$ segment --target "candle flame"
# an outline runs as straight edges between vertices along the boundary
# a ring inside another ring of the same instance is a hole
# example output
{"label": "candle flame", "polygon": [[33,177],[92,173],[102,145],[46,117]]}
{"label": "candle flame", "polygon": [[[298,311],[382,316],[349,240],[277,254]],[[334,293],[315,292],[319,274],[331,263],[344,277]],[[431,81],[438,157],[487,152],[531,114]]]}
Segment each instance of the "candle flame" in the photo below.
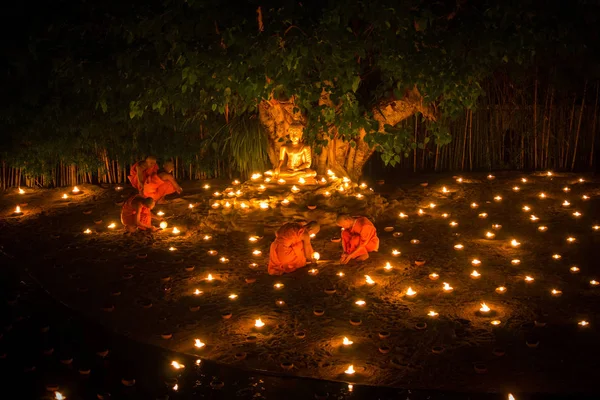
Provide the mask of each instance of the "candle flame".
{"label": "candle flame", "polygon": [[349,375],[353,375],[355,372],[353,365],[349,365],[349,366],[345,371],[345,373]]}
{"label": "candle flame", "polygon": [[402,212],[400,214],[399,212],[399,217],[402,218],[406,218],[409,216]]}
{"label": "candle flame", "polygon": [[572,243],[576,241],[576,238],[574,237],[569,237],[565,240],[567,240],[567,242]]}
{"label": "candle flame", "polygon": [[498,293],[503,293],[507,290],[506,287],[502,286],[498,287],[494,290]]}
{"label": "candle flame", "polygon": [[519,265],[521,261],[518,259],[512,259],[511,262],[512,265]]}
{"label": "candle flame", "polygon": [[494,200],[497,201],[501,201],[502,199],[502,197],[498,195],[494,197]]}
{"label": "candle flame", "polygon": [[443,290],[446,291],[451,291],[453,290],[453,286],[452,288],[448,283],[444,282],[443,283]]}
{"label": "candle flame", "polygon": [[590,283],[590,285],[594,286],[598,286],[599,284],[599,282],[595,280],[592,280],[588,283]]}
{"label": "candle flame", "polygon": [[194,295],[199,295],[204,293],[198,289],[196,289],[195,288]]}
{"label": "candle flame", "polygon": [[534,278],[530,276],[527,276],[523,279],[527,282],[533,282],[534,280]]}
{"label": "candle flame", "polygon": [[491,232],[487,231],[489,232],[486,232],[485,236],[489,239],[491,239],[495,237],[495,234]]}
{"label": "candle flame", "polygon": [[256,320],[255,321],[255,325],[253,325],[257,328],[260,328],[264,326],[265,324],[260,318]]}
{"label": "candle flame", "polygon": [[304,185],[306,182],[306,180],[302,177],[301,176],[298,180],[298,183]]}
{"label": "candle flame", "polygon": [[20,206],[16,206],[15,211],[15,213],[21,213],[21,209]]}
{"label": "candle flame", "polygon": [[459,183],[462,183],[463,182],[463,178],[461,177],[460,177],[455,180]]}
{"label": "candle flame", "polygon": [[234,300],[238,298],[238,295],[237,294],[233,294],[233,293],[229,295],[228,298],[232,300]]}
{"label": "candle flame", "polygon": [[160,222],[159,227],[162,229],[166,229],[168,225],[169,224],[165,221],[161,221],[163,222]]}
{"label": "candle flame", "polygon": [[408,289],[406,291],[406,296],[412,297],[416,295],[418,293],[415,291],[410,287],[408,287]]}
{"label": "candle flame", "polygon": [[342,277],[346,275],[342,272],[338,272],[337,275],[340,277]]}
{"label": "candle flame", "polygon": [[295,193],[299,192],[300,190],[297,186],[293,185],[295,186],[292,186],[291,191]]}
{"label": "candle flame", "polygon": [[444,193],[448,193],[449,191],[445,186],[442,188],[442,192]]}
{"label": "candle flame", "polygon": [[174,227],[172,231],[173,234],[179,234],[180,232],[180,230],[176,227]]}
{"label": "candle flame", "polygon": [[429,205],[428,205],[430,209],[432,209],[436,207],[436,204],[434,203],[429,203]]}
{"label": "candle flame", "polygon": [[582,214],[579,212],[577,211],[572,214],[572,215],[577,218],[578,216],[579,218]]}
{"label": "candle flame", "polygon": [[554,254],[552,257],[553,259],[557,260],[559,259],[563,257],[559,254]]}
{"label": "candle flame", "polygon": [[391,262],[386,262],[385,266],[384,267],[385,270],[388,271],[392,270],[393,267],[392,266],[390,263]]}
{"label": "candle flame", "polygon": [[488,214],[486,213],[480,213],[479,216],[481,218],[487,218]]}
{"label": "candle flame", "polygon": [[24,194],[25,192],[22,188],[18,188],[19,195],[20,194]]}
{"label": "candle flame", "polygon": [[90,234],[93,232],[88,228],[83,232],[86,234]]}
{"label": "candle flame", "polygon": [[363,199],[364,197],[365,196],[359,193],[356,195],[357,200],[358,199]]}
{"label": "candle flame", "polygon": [[587,195],[582,195],[582,199],[584,200],[588,200],[590,197]]}
{"label": "candle flame", "polygon": [[317,262],[320,258],[320,254],[318,252],[314,252],[313,255],[313,260],[314,258]]}
{"label": "candle flame", "polygon": [[520,188],[519,186],[515,186],[511,189],[513,189],[513,191],[517,192],[521,189]]}
{"label": "candle flame", "polygon": [[565,192],[569,192],[571,189],[568,187],[564,187],[563,190]]}
{"label": "candle flame", "polygon": [[480,265],[481,263],[482,262],[478,259],[473,259],[471,262],[472,265],[477,266],[475,265]]}
{"label": "candle flame", "polygon": [[425,212],[421,209],[419,209],[418,212],[419,215],[423,215],[424,213]]}
{"label": "candle flame", "polygon": [[522,183],[526,183],[527,181],[527,179],[525,178],[523,178],[521,179]]}
{"label": "candle flame", "polygon": [[435,311],[431,310],[426,314],[430,317],[436,317],[440,314]]}
{"label": "candle flame", "polygon": [[517,239],[512,239],[510,243],[512,247],[519,247],[521,243],[516,240]]}
{"label": "candle flame", "polygon": [[456,221],[452,221],[448,224],[452,227],[454,227],[458,226],[458,223]]}
{"label": "candle flame", "polygon": [[546,198],[546,194],[542,192],[542,193],[539,194],[539,197],[542,199]]}
{"label": "candle flame", "polygon": [[584,320],[580,321],[579,320],[578,325],[579,325],[583,327],[588,326],[589,324],[589,322]]}
{"label": "candle flame", "polygon": [[195,339],[195,344],[194,344],[196,348],[201,348],[205,347],[205,343],[204,343],[199,339]]}
{"label": "candle flame", "polygon": [[444,213],[440,215],[444,218],[448,218],[449,216],[449,214],[448,213]]}
{"label": "candle flame", "polygon": [[355,305],[362,306],[366,305],[366,301],[362,300],[358,300],[354,303],[357,304]]}
{"label": "candle flame", "polygon": [[203,184],[203,189],[207,190],[210,189],[210,185],[209,184],[205,184],[204,186]]}
{"label": "candle flame", "polygon": [[279,180],[278,178],[278,183],[282,185],[286,183],[286,181],[284,179],[280,178]]}
{"label": "candle flame", "polygon": [[478,206],[478,204],[474,202],[472,203],[471,203],[470,207],[473,208],[477,208]]}
{"label": "candle flame", "polygon": [[270,207],[269,206],[268,202],[260,202],[259,206],[261,210],[266,210]]}
{"label": "candle flame", "polygon": [[255,250],[251,253],[255,256],[260,256],[262,253],[262,251],[257,249]]}
{"label": "candle flame", "polygon": [[501,321],[499,320],[492,320],[490,323],[495,326],[500,325],[501,323]]}
{"label": "candle flame", "polygon": [[208,281],[213,281],[214,279],[212,275],[212,274],[209,273],[206,279]]}
{"label": "candle flame", "polygon": [[280,283],[275,283],[274,286],[277,289],[283,288],[284,286],[284,284]]}
{"label": "candle flame", "polygon": [[470,277],[477,278],[478,278],[482,275],[476,270],[472,270],[474,271],[470,274],[472,276]]}
{"label": "candle flame", "polygon": [[252,173],[251,180],[256,180],[262,177],[262,174],[258,173],[254,173],[253,175]]}
{"label": "candle flame", "polygon": [[562,293],[562,291],[556,289],[552,289],[551,291],[552,295],[556,295],[555,296],[563,294]]}
{"label": "candle flame", "polygon": [[458,250],[462,250],[464,247],[464,245],[460,244],[456,244],[455,246],[454,244],[454,249]]}
{"label": "candle flame", "polygon": [[538,231],[543,232],[547,230],[547,226],[541,225],[538,227]]}
{"label": "candle flame", "polygon": [[437,279],[438,277],[439,279],[439,275],[436,273],[431,273],[430,275],[429,273],[429,278],[433,280]]}
{"label": "candle flame", "polygon": [[215,197],[220,197],[222,194],[221,193],[217,191],[218,192],[214,192],[213,195]]}
{"label": "candle flame", "polygon": [[570,202],[566,200],[561,204],[566,207],[570,206]]}
{"label": "candle flame", "polygon": [[485,313],[491,311],[491,309],[487,306],[485,302],[482,302],[479,311]]}
{"label": "candle flame", "polygon": [[343,345],[348,346],[353,344],[353,341],[350,340],[346,337],[344,337],[342,343]]}
{"label": "candle flame", "polygon": [[369,275],[365,275],[365,278],[366,284],[372,285],[376,283],[375,282]]}
{"label": "candle flame", "polygon": [[580,268],[576,266],[572,266],[570,269],[570,271],[574,273],[579,272]]}
{"label": "candle flame", "polygon": [[80,191],[80,189],[76,186],[74,186],[74,188],[72,190],[73,193],[79,193]]}
{"label": "candle flame", "polygon": [[108,225],[109,230],[110,229],[114,229],[116,226],[116,224],[114,223],[112,223]]}
{"label": "candle flame", "polygon": [[258,237],[256,236],[250,236],[248,240],[251,242],[256,242],[258,241]]}
{"label": "candle flame", "polygon": [[533,221],[537,221],[539,218],[536,216],[532,214],[530,217],[530,220]]}
{"label": "candle flame", "polygon": [[67,194],[63,194],[62,197],[64,199],[68,199],[68,195]]}
{"label": "candle flame", "polygon": [[179,369],[185,368],[185,366],[176,361],[172,361],[171,364],[174,368],[178,370]]}
{"label": "candle flame", "polygon": [[177,249],[176,248],[171,246],[168,250],[171,251],[176,251]]}

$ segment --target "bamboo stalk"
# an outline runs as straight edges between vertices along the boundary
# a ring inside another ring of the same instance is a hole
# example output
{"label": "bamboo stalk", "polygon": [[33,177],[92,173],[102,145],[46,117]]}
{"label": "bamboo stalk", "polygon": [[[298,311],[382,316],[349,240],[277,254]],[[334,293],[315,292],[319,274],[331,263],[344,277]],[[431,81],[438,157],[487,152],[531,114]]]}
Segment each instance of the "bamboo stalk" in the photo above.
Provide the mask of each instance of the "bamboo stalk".
{"label": "bamboo stalk", "polygon": [[598,96],[599,92],[600,82],[597,82],[596,87],[596,93],[594,109],[593,115],[592,132],[592,137],[590,155],[589,168],[593,168],[594,149],[596,133],[597,110],[598,102]]}
{"label": "bamboo stalk", "polygon": [[536,67],[536,76],[534,90],[534,101],[533,108],[534,142],[534,152],[533,150],[534,158],[534,169],[537,169],[538,163],[538,156],[537,139],[538,141],[537,134],[537,104],[538,86],[537,71]]}
{"label": "bamboo stalk", "polygon": [[581,126],[583,112],[585,105],[585,98],[587,90],[587,83],[588,85],[587,79],[585,82],[580,110],[579,117],[576,134],[573,153],[573,157],[571,167],[571,171],[573,171],[575,167],[576,157],[577,153],[577,149],[579,138]]}

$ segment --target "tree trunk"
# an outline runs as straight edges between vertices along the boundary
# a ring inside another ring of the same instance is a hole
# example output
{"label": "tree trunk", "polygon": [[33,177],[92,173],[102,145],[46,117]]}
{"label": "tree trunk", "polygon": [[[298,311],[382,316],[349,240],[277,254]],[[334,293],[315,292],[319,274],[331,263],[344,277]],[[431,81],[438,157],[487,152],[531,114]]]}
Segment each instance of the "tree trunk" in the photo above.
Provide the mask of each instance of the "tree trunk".
{"label": "tree trunk", "polygon": [[[336,126],[329,126],[329,132],[321,132],[321,139],[327,140],[328,144],[318,154],[313,150],[313,159],[312,168],[316,169],[319,175],[324,175],[329,168],[339,176],[347,176],[354,180],[358,180],[362,174],[362,169],[375,150],[368,145],[365,138],[373,132],[367,132],[362,128],[357,131],[357,135],[349,141],[344,140],[338,135]],[[259,118],[266,132],[268,145],[267,153],[273,166],[278,164],[279,151],[285,140],[289,126],[293,123],[300,123],[306,126],[306,116],[295,110],[297,100],[293,97],[283,101],[272,98],[262,101],[259,105]],[[434,110],[422,104],[424,100],[416,88],[406,90],[403,99],[391,99],[381,102],[373,111],[374,117],[379,123],[378,131],[383,133],[385,124],[393,126],[418,112],[422,113],[428,120],[435,120]],[[324,90],[318,104],[335,107]]]}

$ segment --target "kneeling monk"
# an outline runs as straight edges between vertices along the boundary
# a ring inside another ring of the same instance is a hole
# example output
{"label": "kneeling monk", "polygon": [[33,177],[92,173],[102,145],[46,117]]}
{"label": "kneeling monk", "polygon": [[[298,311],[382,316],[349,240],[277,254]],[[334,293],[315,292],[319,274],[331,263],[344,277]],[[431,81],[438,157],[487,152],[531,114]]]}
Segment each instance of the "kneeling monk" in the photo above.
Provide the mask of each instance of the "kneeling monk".
{"label": "kneeling monk", "polygon": [[152,216],[151,211],[155,205],[155,201],[151,198],[145,198],[139,195],[134,195],[127,200],[123,205],[121,215],[121,221],[127,231],[131,233],[135,232],[137,229],[155,231],[159,229],[152,226],[151,221]]}
{"label": "kneeling monk", "polygon": [[130,173],[128,178],[134,188],[138,190],[139,194],[143,194],[144,187],[146,183],[152,175],[156,174],[158,171],[157,159],[153,156],[148,156],[145,160],[137,162],[131,166]]}
{"label": "kneeling monk", "polygon": [[143,188],[143,196],[152,198],[157,202],[161,202],[165,196],[177,192],[179,195],[182,191],[182,189],[178,184],[172,174],[174,167],[173,162],[168,162],[164,163],[163,167],[164,168],[157,173],[150,176]]}
{"label": "kneeling monk", "polygon": [[337,225],[343,228],[341,237],[342,241],[343,251],[340,261],[341,264],[346,264],[351,260],[356,258],[361,261],[365,260],[369,257],[368,252],[378,251],[379,247],[379,240],[376,233],[376,229],[372,222],[365,217],[353,217],[347,214],[340,214],[337,219]]}
{"label": "kneeling monk", "polygon": [[310,235],[318,233],[320,229],[319,223],[312,221],[307,224],[297,223],[285,223],[276,233],[276,238],[270,248],[270,258],[268,266],[268,273],[271,275],[281,275],[285,273],[293,272],[297,269],[303,267],[307,264],[307,259],[314,263],[313,256],[313,249],[310,240]]}

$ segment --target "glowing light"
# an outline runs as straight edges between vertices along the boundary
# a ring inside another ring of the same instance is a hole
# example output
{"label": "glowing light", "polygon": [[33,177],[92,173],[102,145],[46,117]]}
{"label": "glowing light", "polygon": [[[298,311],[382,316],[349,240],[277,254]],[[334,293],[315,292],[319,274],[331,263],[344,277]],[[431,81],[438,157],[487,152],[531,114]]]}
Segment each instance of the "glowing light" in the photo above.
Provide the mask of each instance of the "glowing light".
{"label": "glowing light", "polygon": [[512,261],[511,259],[511,264],[514,265],[518,265],[522,262],[518,259],[513,259]]}
{"label": "glowing light", "polygon": [[570,268],[570,272],[573,273],[578,273],[580,270],[580,268],[576,266],[573,266]]}
{"label": "glowing light", "polygon": [[257,328],[260,328],[264,326],[265,324],[260,318],[256,320],[255,319],[255,324],[253,325]]}
{"label": "glowing light", "polygon": [[212,238],[212,236],[210,235],[204,235],[203,238],[204,241],[210,241]]}
{"label": "glowing light", "polygon": [[68,195],[67,194],[63,194],[62,197],[62,199],[68,199]]}
{"label": "glowing light", "polygon": [[425,212],[421,209],[418,210],[418,215],[419,215],[421,216],[425,214]]}
{"label": "glowing light", "polygon": [[348,384],[348,392],[352,392],[353,390],[353,384]]}
{"label": "glowing light", "polygon": [[432,280],[437,280],[439,277],[440,276],[436,273],[431,273],[430,275],[429,273],[429,278]]}
{"label": "glowing light", "polygon": [[571,189],[568,187],[564,187],[563,190],[565,192],[569,192]]}
{"label": "glowing light", "polygon": [[353,365],[349,365],[349,366],[345,371],[344,370],[345,374],[349,375],[353,375],[355,372]]}
{"label": "glowing light", "polygon": [[353,344],[353,341],[350,340],[346,337],[344,337],[342,343],[344,346],[348,346]]}
{"label": "glowing light", "polygon": [[88,228],[82,233],[86,234],[90,234],[93,232]]}
{"label": "glowing light", "polygon": [[166,229],[168,225],[166,221],[162,221],[159,225],[161,229]]}
{"label": "glowing light", "polygon": [[541,225],[537,228],[539,230],[537,231],[544,232],[548,229],[547,226]]}
{"label": "glowing light", "polygon": [[72,193],[75,194],[79,193],[80,191],[80,189],[76,186],[74,186],[72,190]]}
{"label": "glowing light", "polygon": [[395,249],[393,249],[391,253],[392,255],[392,256],[396,257],[401,255],[401,252]]}
{"label": "glowing light", "polygon": [[258,241],[258,237],[256,236],[250,236],[248,240],[253,243],[257,242]]}
{"label": "glowing light", "polygon": [[316,261],[318,261],[320,258],[320,254],[318,252],[314,252],[312,255],[313,259]]}
{"label": "glowing light", "polygon": [[598,286],[600,283],[596,280],[592,280],[589,282],[591,286]]}
{"label": "glowing light", "polygon": [[172,367],[173,365],[173,368],[177,369],[177,370],[185,368],[185,366],[176,361],[172,361],[171,364]]}
{"label": "glowing light", "polygon": [[539,194],[539,197],[542,199],[544,199],[548,196],[543,192]]}
{"label": "glowing light", "polygon": [[470,273],[471,278],[476,279],[478,279],[481,275],[477,270],[473,270],[471,274]]}
{"label": "glowing light", "polygon": [[455,180],[459,183],[462,183],[463,182],[463,178],[461,177],[460,177]]}
{"label": "glowing light", "polygon": [[579,178],[578,181],[579,183],[583,183],[586,181],[582,178]]}
{"label": "glowing light", "polygon": [[501,286],[499,287],[498,287],[494,290],[498,293],[501,294],[505,293],[507,289],[505,288],[507,287]]}
{"label": "glowing light", "polygon": [[261,192],[262,192],[266,190],[266,188],[262,183],[260,186],[259,184],[258,191]]}
{"label": "glowing light", "polygon": [[512,239],[510,243],[511,246],[516,248],[517,247],[518,247],[522,244],[515,239]]}
{"label": "glowing light", "polygon": [[566,200],[564,200],[564,203],[563,201],[562,206],[566,207],[570,206],[570,202]]}
{"label": "glowing light", "polygon": [[194,345],[196,348],[201,348],[205,347],[205,343],[204,343],[199,339],[195,339],[194,342],[195,342]]}
{"label": "glowing light", "polygon": [[180,232],[180,230],[176,227],[174,227],[172,231],[173,234],[179,234]]}
{"label": "glowing light", "polygon": [[442,192],[444,193],[448,193],[449,191],[445,186],[442,188]]}
{"label": "glowing light", "polygon": [[557,296],[557,297],[562,295],[562,291],[556,289],[553,289],[552,288],[551,293],[553,296]]}
{"label": "glowing light", "polygon": [[210,189],[210,185],[209,184],[205,184],[204,186],[203,184],[203,189],[207,190]]}
{"label": "glowing light", "polygon": [[548,170],[547,175],[549,177],[553,176],[553,174],[550,170],[549,172]]}
{"label": "glowing light", "polygon": [[498,202],[502,200],[502,197],[498,195],[494,197],[494,200]]}
{"label": "glowing light", "polygon": [[489,323],[492,325],[497,326],[501,324],[501,321],[499,320],[493,320]]}
{"label": "glowing light", "polygon": [[458,222],[454,221],[452,221],[448,224],[452,227],[456,227],[458,226]]}
{"label": "glowing light", "polygon": [[212,203],[211,207],[214,209],[216,209],[220,207],[220,204],[217,202],[213,202],[215,203]]}
{"label": "glowing light", "polygon": [[171,251],[176,251],[177,249],[176,248],[171,246],[168,250]]}
{"label": "glowing light", "polygon": [[534,281],[534,278],[530,276],[527,276],[523,279],[528,283],[530,283]]}
{"label": "glowing light", "polygon": [[592,229],[596,231],[599,231],[600,229],[600,225],[594,225],[593,227],[592,225]]}
{"label": "glowing light", "polygon": [[366,284],[370,285],[374,285],[375,283],[375,282],[369,275],[365,275],[365,280]]}
{"label": "glowing light", "polygon": [[264,183],[270,183],[272,180],[272,178],[268,177],[264,179]]}
{"label": "glowing light", "polygon": [[585,200],[589,200],[590,197],[587,195],[582,195],[582,199]]}
{"label": "glowing light", "polygon": [[256,249],[251,253],[255,256],[259,256],[262,255],[262,251],[257,249]]}
{"label": "glowing light", "polygon": [[572,214],[575,218],[576,218],[580,217],[582,214],[580,212],[576,211]]}
{"label": "glowing light", "polygon": [[479,207],[480,206],[476,203],[474,202],[470,204],[470,207],[474,209]]}
{"label": "glowing light", "polygon": [[580,321],[578,323],[579,326],[584,327],[588,326],[589,324],[589,322],[584,320]]}
{"label": "glowing light", "polygon": [[512,394],[508,394],[508,399],[506,400],[516,400],[514,396]]}
{"label": "glowing light", "polygon": [[239,297],[238,296],[237,294],[232,294],[234,293],[231,294],[227,297],[231,300],[235,300]]}
{"label": "glowing light", "polygon": [[448,283],[444,282],[443,283],[443,289],[444,291],[449,292],[453,291],[453,287],[451,287]]}
{"label": "glowing light", "polygon": [[222,263],[228,263],[229,261],[229,259],[225,257],[222,257],[218,260]]}
{"label": "glowing light", "polygon": [[287,199],[285,199],[281,201],[281,204],[284,206],[286,206],[290,204],[290,201]]}
{"label": "glowing light", "polygon": [[258,173],[254,173],[253,175],[252,173],[251,180],[253,180],[254,181],[260,179],[262,176],[262,174]]}
{"label": "glowing light", "polygon": [[323,193],[323,196],[327,198],[331,196],[331,193],[328,191],[327,191]]}
{"label": "glowing light", "polygon": [[434,203],[429,203],[429,205],[428,205],[430,209],[432,209],[436,207],[436,204]]}
{"label": "glowing light", "polygon": [[406,296],[408,297],[412,297],[416,296],[417,292],[415,291],[410,287],[408,287],[408,289],[406,291]]}
{"label": "glowing light", "polygon": [[172,388],[173,391],[178,391],[179,386],[177,385],[179,384],[175,384]]}
{"label": "glowing light", "polygon": [[475,266],[481,265],[481,261],[478,259],[473,259],[471,262],[472,265]]}
{"label": "glowing light", "polygon": [[275,283],[274,286],[275,289],[280,289],[284,287],[284,284],[280,283]]}
{"label": "glowing light", "polygon": [[558,260],[562,258],[563,257],[559,254],[553,254],[552,257],[553,259]]}
{"label": "glowing light", "polygon": [[492,180],[496,177],[493,175],[489,174],[487,177],[488,180]]}
{"label": "glowing light", "polygon": [[212,274],[209,273],[206,279],[206,280],[210,282],[214,280],[214,276],[213,278]]}
{"label": "glowing light", "polygon": [[22,212],[20,206],[16,206],[15,210],[15,214],[21,214]]}
{"label": "glowing light", "polygon": [[498,224],[493,224],[492,227],[492,229],[496,230],[500,230],[502,227],[502,225]]}
{"label": "glowing light", "polygon": [[402,212],[400,213],[399,214],[399,218],[402,218],[403,219],[408,217],[408,215]]}
{"label": "glowing light", "polygon": [[511,189],[516,192],[520,191],[520,187],[519,186],[515,186]]}
{"label": "glowing light", "polygon": [[109,230],[110,229],[114,229],[116,226],[116,224],[114,223],[112,223],[108,225]]}
{"label": "glowing light", "polygon": [[530,217],[530,220],[533,222],[537,221],[538,219],[539,221],[539,217],[536,216],[532,214]]}
{"label": "glowing light", "polygon": [[309,274],[314,276],[318,274],[319,270],[315,268],[308,270],[308,272]]}
{"label": "glowing light", "polygon": [[479,311],[483,313],[487,313],[491,311],[492,310],[488,307],[484,301],[482,304],[481,302],[481,306],[479,310]]}
{"label": "glowing light", "polygon": [[448,218],[449,216],[449,214],[448,213],[444,213],[440,215],[443,217],[441,218]]}
{"label": "glowing light", "polygon": [[481,213],[477,216],[479,216],[479,218],[487,218],[488,214],[486,213]]}
{"label": "glowing light", "polygon": [[360,184],[359,187],[361,189],[366,189],[368,187],[366,183],[365,184],[364,182]]}
{"label": "glowing light", "polygon": [[61,393],[57,391],[57,392],[54,393],[55,395],[54,399],[57,400],[66,400],[66,397]]}
{"label": "glowing light", "polygon": [[440,315],[439,314],[439,313],[435,311],[431,310],[426,314],[430,317],[434,318]]}
{"label": "glowing light", "polygon": [[22,188],[18,188],[18,193],[20,194],[24,194],[25,192]]}
{"label": "glowing light", "polygon": [[219,197],[223,195],[221,193],[217,191],[218,192],[214,192],[213,195],[215,197]]}
{"label": "glowing light", "polygon": [[329,169],[327,171],[327,175],[331,176],[335,175],[333,171]]}
{"label": "glowing light", "polygon": [[157,214],[159,216],[163,216],[164,214],[164,212],[162,211],[158,211]]}
{"label": "glowing light", "polygon": [[521,181],[523,183],[527,183],[527,179],[526,178],[522,178]]}
{"label": "glowing light", "polygon": [[576,238],[574,237],[569,237],[565,240],[569,243],[572,243],[576,241]]}
{"label": "glowing light", "polygon": [[485,235],[487,239],[491,239],[495,238],[495,234],[493,232],[488,231]]}
{"label": "glowing light", "polygon": [[464,245],[460,244],[456,244],[455,246],[454,244],[454,249],[456,250],[460,250],[464,249]]}
{"label": "glowing light", "polygon": [[295,186],[292,186],[291,191],[294,193],[298,193],[300,190],[297,186],[293,185]]}
{"label": "glowing light", "polygon": [[343,272],[339,272],[338,271],[337,276],[342,277],[346,276],[345,275]]}
{"label": "glowing light", "polygon": [[200,289],[195,289],[194,294],[195,295],[199,295],[203,294],[203,291],[198,290]]}
{"label": "glowing light", "polygon": [[527,212],[531,210],[532,209],[528,206],[526,205],[522,207],[522,210],[525,212]]}

